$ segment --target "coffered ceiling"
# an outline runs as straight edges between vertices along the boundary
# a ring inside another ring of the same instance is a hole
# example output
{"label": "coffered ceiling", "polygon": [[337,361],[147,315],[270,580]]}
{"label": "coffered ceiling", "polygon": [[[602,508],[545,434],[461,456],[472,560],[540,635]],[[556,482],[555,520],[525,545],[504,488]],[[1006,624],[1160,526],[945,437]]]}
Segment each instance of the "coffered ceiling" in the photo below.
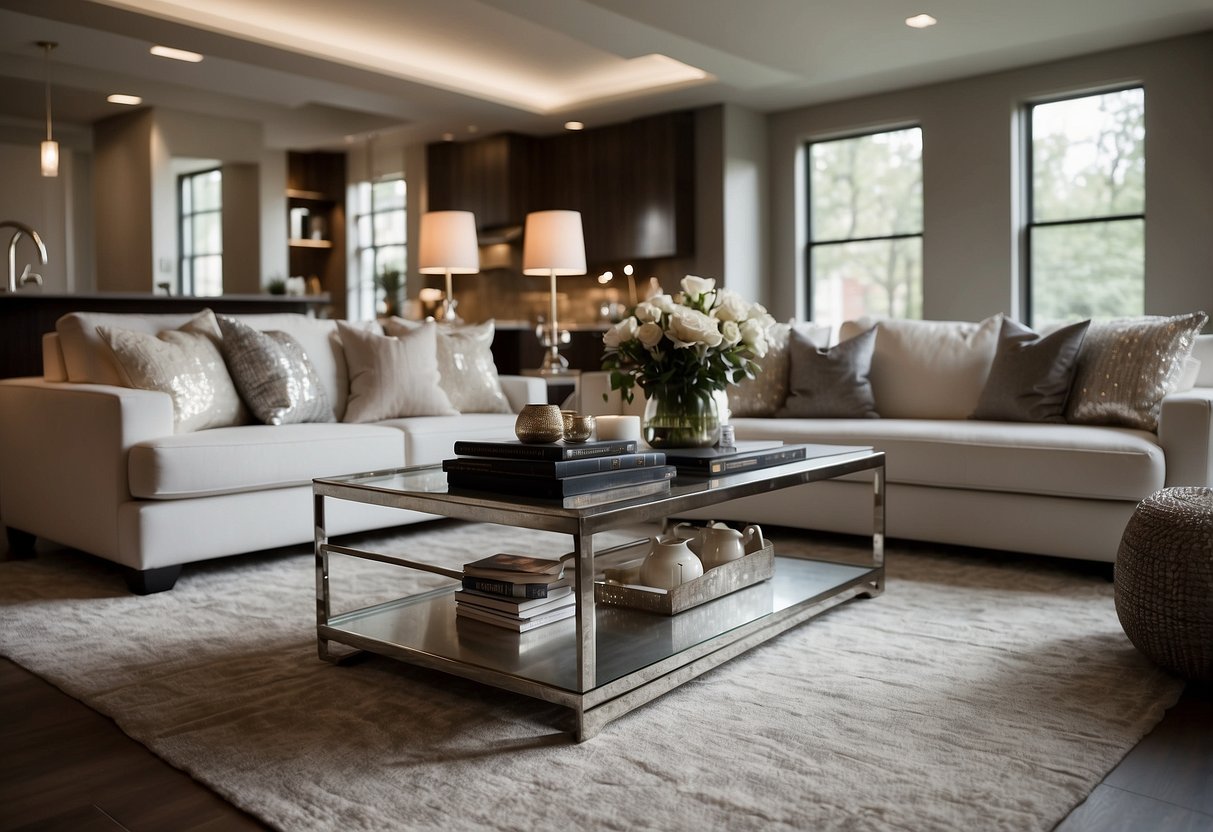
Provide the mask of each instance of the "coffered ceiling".
{"label": "coffered ceiling", "polygon": [[[304,148],[340,145],[346,137],[391,131],[419,141],[507,129],[554,133],[570,118],[592,125],[664,110],[730,101],[766,112],[987,72],[1213,28],[1213,0],[913,0],[604,0],[0,0],[0,124],[38,124],[43,117],[44,61],[36,41],[58,41],[49,64],[57,124],[85,126],[123,109],[104,100],[109,93],[139,94],[147,105],[262,122],[269,146]],[[203,53],[202,63],[185,64],[151,56],[147,50],[153,42]],[[904,18],[929,11],[940,23],[923,31],[906,27]]]}

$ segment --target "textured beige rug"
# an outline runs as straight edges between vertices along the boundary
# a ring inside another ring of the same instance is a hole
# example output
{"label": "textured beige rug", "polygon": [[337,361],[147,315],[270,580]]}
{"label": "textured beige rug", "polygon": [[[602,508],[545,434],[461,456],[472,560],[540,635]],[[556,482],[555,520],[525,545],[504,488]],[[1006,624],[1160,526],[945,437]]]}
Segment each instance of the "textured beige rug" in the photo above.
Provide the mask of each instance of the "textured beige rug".
{"label": "textured beige rug", "polygon": [[[886,594],[846,605],[757,649],[607,726],[598,737],[578,746],[564,732],[564,709],[379,658],[337,668],[315,658],[312,557],[300,551],[238,558],[188,568],[173,592],[144,598],[127,595],[116,569],[68,551],[0,565],[0,652],[116,720],[127,733],[266,822],[286,830],[480,829],[1047,830],[1067,814],[1176,699],[1182,684],[1152,667],[1132,648],[1117,624],[1110,581],[1063,563],[892,548]],[[444,521],[396,534],[397,545],[454,563],[500,548],[563,552],[566,537]],[[409,572],[345,561],[334,567],[342,597],[388,597],[410,586]],[[769,532],[779,550],[807,551],[811,539]]]}

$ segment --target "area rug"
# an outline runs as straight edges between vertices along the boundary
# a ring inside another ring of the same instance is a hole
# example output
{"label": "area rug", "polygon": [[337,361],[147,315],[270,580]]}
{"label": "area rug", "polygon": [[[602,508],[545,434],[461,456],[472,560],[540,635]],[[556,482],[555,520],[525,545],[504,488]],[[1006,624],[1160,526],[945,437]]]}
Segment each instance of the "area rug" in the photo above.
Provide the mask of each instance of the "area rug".
{"label": "area rug", "polygon": [[[483,829],[1048,830],[1067,814],[1175,702],[1183,685],[1146,662],[1129,644],[1115,617],[1112,585],[1105,577],[1060,561],[890,547],[887,592],[876,599],[854,601],[801,626],[606,726],[588,743],[572,742],[563,708],[377,657],[344,667],[318,661],[314,639],[314,563],[305,549],[227,559],[187,568],[174,591],[144,598],[129,596],[113,566],[69,551],[0,564],[0,652],[115,720],[127,734],[269,824],[285,830]],[[446,521],[393,533],[391,546],[451,565],[494,551],[561,552],[567,537]],[[333,567],[335,585],[352,603],[388,597],[434,580],[391,567],[342,560]],[[810,552],[817,544],[808,535],[770,533],[780,551]]]}

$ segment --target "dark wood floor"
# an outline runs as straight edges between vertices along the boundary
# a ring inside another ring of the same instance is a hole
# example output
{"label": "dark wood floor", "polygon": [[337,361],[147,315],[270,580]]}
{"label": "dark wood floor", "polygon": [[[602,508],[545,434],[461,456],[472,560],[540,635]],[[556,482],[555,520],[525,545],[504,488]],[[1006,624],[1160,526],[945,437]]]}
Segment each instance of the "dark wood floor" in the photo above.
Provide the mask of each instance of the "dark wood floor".
{"label": "dark wood floor", "polygon": [[[160,832],[237,832],[267,828],[123,734],[113,722],[11,662],[0,659],[0,830],[39,830],[43,832]],[[1213,828],[1213,695],[1190,686],[1184,697],[1057,829],[1061,832],[1207,832]]]}

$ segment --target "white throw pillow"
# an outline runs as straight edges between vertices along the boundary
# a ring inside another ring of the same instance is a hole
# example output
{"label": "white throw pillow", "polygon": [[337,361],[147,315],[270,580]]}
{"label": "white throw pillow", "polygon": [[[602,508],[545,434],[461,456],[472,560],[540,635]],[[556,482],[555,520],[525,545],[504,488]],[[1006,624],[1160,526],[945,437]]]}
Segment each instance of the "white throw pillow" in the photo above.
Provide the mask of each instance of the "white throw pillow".
{"label": "white throw pillow", "polygon": [[[479,324],[455,325],[437,324],[437,351],[440,385],[455,409],[462,413],[510,413],[512,410],[502,388],[491,350],[495,332],[494,320],[490,320]],[[384,324],[388,335],[398,335],[411,332],[423,326],[434,326],[433,322],[421,322],[392,317]]]}
{"label": "white throw pillow", "polygon": [[248,415],[226,367],[217,342],[219,332],[213,312],[206,310],[194,317],[179,330],[167,330],[157,335],[99,325],[98,334],[111,348],[119,370],[123,373],[125,386],[168,393],[173,401],[175,432],[181,433],[248,423]]}
{"label": "white throw pillow", "polygon": [[343,422],[372,422],[412,416],[457,415],[456,411],[439,385],[436,324],[430,324],[399,336],[379,335],[339,320],[337,324],[345,354],[350,382],[349,396]]}
{"label": "white throw pillow", "polygon": [[845,340],[875,325],[877,336],[870,377],[878,413],[884,418],[967,419],[977,406],[995,355],[1002,317],[1000,313],[977,323],[967,322],[864,318],[843,323],[839,340]]}

